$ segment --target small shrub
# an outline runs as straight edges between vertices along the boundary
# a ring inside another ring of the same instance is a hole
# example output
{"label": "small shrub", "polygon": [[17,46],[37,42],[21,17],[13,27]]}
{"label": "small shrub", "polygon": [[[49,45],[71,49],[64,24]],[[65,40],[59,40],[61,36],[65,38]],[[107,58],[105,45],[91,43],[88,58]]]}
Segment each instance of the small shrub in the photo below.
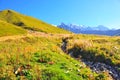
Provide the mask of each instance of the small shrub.
{"label": "small shrub", "polygon": [[94,79],[97,80],[106,80],[106,76],[104,74],[100,74]]}
{"label": "small shrub", "polygon": [[18,22],[16,23],[12,23],[18,26],[24,26],[26,25],[22,22]]}
{"label": "small shrub", "polygon": [[116,41],[120,46],[120,39],[117,39]]}

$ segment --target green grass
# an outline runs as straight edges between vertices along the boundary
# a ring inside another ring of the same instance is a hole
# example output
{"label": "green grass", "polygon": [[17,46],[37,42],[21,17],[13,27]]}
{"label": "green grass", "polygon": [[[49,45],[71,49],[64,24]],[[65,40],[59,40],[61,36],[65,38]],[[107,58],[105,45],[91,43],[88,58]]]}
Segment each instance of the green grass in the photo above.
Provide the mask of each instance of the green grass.
{"label": "green grass", "polygon": [[[102,74],[98,74],[91,71],[89,67],[88,67],[84,64],[83,63],[72,58],[68,55],[65,54],[60,48],[61,43],[62,39],[61,38],[57,38],[55,37],[51,39],[51,38],[40,37],[28,36],[24,37],[26,38],[22,38],[18,40],[8,40],[1,42],[0,43],[0,79],[3,80],[8,80],[6,79],[13,80],[20,80],[18,79],[25,80],[63,80],[98,80],[97,78]],[[16,76],[13,71],[14,71],[14,69],[19,67],[22,66],[27,67],[28,64],[30,68],[28,69],[23,69],[22,71],[24,74],[24,76]],[[105,72],[101,75],[105,76]],[[108,79],[106,76],[104,79]]]}
{"label": "green grass", "polygon": [[116,66],[120,67],[120,60],[119,62],[120,58],[120,37],[118,36],[109,37],[111,36],[104,36],[88,35],[74,35],[72,39],[69,39],[69,40],[67,48],[68,52],[69,52],[73,51],[73,55],[76,57],[82,56],[81,57],[91,61],[98,62],[102,62],[107,64]]}
{"label": "green grass", "polygon": [[26,29],[38,31],[42,32],[51,33],[70,33],[70,32],[63,29],[61,29],[57,27],[51,25],[40,20],[38,20],[32,17],[23,15],[12,10],[3,10],[5,11],[1,11],[0,14],[0,19],[9,23],[11,23],[18,26],[22,27]]}
{"label": "green grass", "polygon": [[[0,41],[0,80],[110,80],[109,74],[107,72],[99,73],[100,74],[91,71],[90,68],[80,61],[76,60],[65,53],[61,50],[62,40],[66,35],[66,33],[71,33],[67,31],[56,27],[31,17],[23,15],[11,10],[5,10],[0,12],[0,37],[2,36],[17,35],[25,34],[26,32],[25,28],[26,29],[38,31],[48,33],[44,35],[46,36],[40,35],[35,35],[31,34],[27,35],[23,35],[26,37],[22,37],[18,39],[8,39],[4,41]],[[111,37],[107,36],[85,35],[79,35],[69,34],[71,38],[68,38],[67,51],[69,52],[73,52],[73,56],[78,58],[79,59],[83,58],[91,61],[98,62],[102,62],[107,64],[116,66],[120,67],[120,37],[115,36]],[[16,75],[14,72],[19,68],[23,69]],[[50,35],[48,34],[51,33],[59,33],[64,35],[57,36],[57,34]]]}
{"label": "green grass", "polygon": [[25,30],[14,25],[8,23],[0,20],[0,36],[7,36],[12,35],[25,34],[27,32]]}

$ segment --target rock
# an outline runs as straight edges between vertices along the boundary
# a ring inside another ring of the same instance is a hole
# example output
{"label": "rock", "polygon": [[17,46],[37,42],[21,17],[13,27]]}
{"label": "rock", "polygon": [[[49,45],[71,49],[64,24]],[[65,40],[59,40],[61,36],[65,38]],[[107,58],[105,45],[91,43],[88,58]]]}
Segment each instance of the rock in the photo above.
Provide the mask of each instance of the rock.
{"label": "rock", "polygon": [[55,62],[52,61],[48,62],[48,64],[53,65],[54,63]]}
{"label": "rock", "polygon": [[107,72],[112,76],[114,80],[120,80],[120,71],[119,73],[118,68],[114,67],[111,66],[104,63],[97,62],[95,63],[89,61],[83,60],[81,61],[83,62],[88,66],[90,67],[93,72],[99,73],[103,72]]}

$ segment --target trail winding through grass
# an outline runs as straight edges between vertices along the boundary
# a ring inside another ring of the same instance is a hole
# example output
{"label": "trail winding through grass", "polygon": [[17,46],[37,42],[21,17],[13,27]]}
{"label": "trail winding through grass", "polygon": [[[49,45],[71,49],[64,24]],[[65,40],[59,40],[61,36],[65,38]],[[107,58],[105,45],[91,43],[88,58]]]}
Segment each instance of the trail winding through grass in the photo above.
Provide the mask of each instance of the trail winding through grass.
{"label": "trail winding through grass", "polygon": [[28,31],[28,33],[23,35],[19,35],[7,36],[0,37],[0,41],[13,40],[15,40],[23,38],[28,36],[39,37],[53,37],[57,38],[58,36],[58,38],[62,37],[60,38],[65,37],[67,37],[71,35],[72,34],[56,34],[48,33],[50,34],[47,33],[34,31]]}

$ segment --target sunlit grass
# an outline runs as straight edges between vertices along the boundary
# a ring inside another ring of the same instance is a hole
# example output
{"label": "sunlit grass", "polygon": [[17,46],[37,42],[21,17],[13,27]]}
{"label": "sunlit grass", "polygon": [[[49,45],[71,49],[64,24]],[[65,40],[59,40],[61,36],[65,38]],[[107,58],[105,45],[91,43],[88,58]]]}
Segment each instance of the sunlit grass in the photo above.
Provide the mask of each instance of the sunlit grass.
{"label": "sunlit grass", "polygon": [[[69,32],[46,23],[38,20],[34,18],[23,15],[20,14],[11,10],[7,10],[0,12],[0,39],[0,80],[109,80],[109,73],[105,72],[99,74],[91,71],[89,67],[84,64],[83,62],[76,60],[66,53],[63,52],[61,48],[62,42],[62,40],[66,37],[68,37],[67,48],[66,52],[72,52],[74,57],[81,59],[82,58],[92,61],[97,62],[102,62],[107,64],[116,66],[120,67],[120,37],[115,36],[113,37],[107,36],[87,35],[81,35],[83,34],[78,35],[72,34]],[[28,30],[33,30],[41,32],[45,32],[43,33],[32,32],[30,33],[25,32]],[[13,36],[11,35],[18,35],[17,37]],[[4,39],[1,37],[2,36],[4,36]],[[53,34],[56,33],[58,34]]]}
{"label": "sunlit grass", "polygon": [[16,12],[12,10],[3,10],[5,11],[1,11],[0,14],[0,20],[6,21],[7,22],[18,26],[26,29],[38,31],[48,33],[70,33],[70,32],[63,29],[61,29],[57,27],[53,26],[50,24],[44,22],[40,20],[35,19],[35,18],[23,15]]}
{"label": "sunlit grass", "polygon": [[12,35],[25,34],[27,32],[25,30],[14,25],[8,23],[0,20],[0,36],[8,36]]}
{"label": "sunlit grass", "polygon": [[75,56],[79,56],[82,55],[82,57],[86,58],[86,59],[95,61],[95,62],[97,61],[104,62],[110,65],[115,65],[120,66],[120,60],[119,62],[120,56],[120,47],[119,43],[120,37],[116,36],[111,37],[109,36],[104,36],[88,35],[75,35],[72,40],[71,38],[68,42],[68,48],[67,46],[68,51],[74,50],[75,54]]}
{"label": "sunlit grass", "polygon": [[[64,53],[60,48],[62,40],[62,38],[55,38],[55,37],[51,39],[52,38],[40,37],[27,36],[18,40],[8,40],[1,42],[0,43],[0,79],[20,79],[31,80],[35,79],[35,80],[39,79],[46,80],[46,79],[53,80],[55,79],[60,80],[81,80],[85,79],[85,80],[89,79],[93,79],[93,80],[98,77],[99,74],[94,73],[90,70],[91,69],[81,62],[77,61]],[[31,68],[29,69],[25,69],[25,76],[16,76],[14,73],[14,69],[19,67],[21,66],[28,66]]]}

